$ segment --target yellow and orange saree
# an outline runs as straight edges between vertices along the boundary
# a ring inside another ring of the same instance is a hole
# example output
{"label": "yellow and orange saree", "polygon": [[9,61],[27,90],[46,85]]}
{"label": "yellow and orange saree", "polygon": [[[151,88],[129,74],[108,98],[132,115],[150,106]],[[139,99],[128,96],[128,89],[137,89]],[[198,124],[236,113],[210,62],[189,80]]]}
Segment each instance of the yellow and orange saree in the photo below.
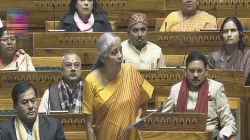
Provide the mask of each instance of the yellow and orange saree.
{"label": "yellow and orange saree", "polygon": [[[160,32],[171,31],[200,31],[200,29],[206,28],[216,28],[216,18],[213,16],[209,14],[204,11],[201,11],[196,14],[193,16],[187,19],[183,20],[183,17],[181,13],[180,15],[180,11],[176,11],[178,12],[173,12],[168,15],[164,21],[160,29]],[[212,27],[211,26],[212,24]]]}
{"label": "yellow and orange saree", "polygon": [[136,121],[137,112],[139,107],[144,103],[151,98],[154,88],[153,86],[146,81],[140,73],[135,70],[129,65],[124,64],[121,70],[117,76],[115,80],[114,80],[104,87],[98,82],[92,72],[87,76],[85,80],[84,93],[83,112],[87,114],[94,114],[95,135],[97,140],[127,140],[136,138],[132,133],[132,129],[123,131],[123,129],[131,124]]}

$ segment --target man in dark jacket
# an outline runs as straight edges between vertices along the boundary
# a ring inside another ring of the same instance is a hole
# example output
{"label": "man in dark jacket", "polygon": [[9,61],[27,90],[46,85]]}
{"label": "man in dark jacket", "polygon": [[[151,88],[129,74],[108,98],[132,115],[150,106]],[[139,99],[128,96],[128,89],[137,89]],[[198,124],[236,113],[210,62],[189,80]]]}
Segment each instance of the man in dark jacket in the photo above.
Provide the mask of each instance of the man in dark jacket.
{"label": "man in dark jacket", "polygon": [[35,140],[39,139],[44,140],[42,139],[51,140],[66,140],[62,127],[59,121],[53,118],[47,116],[39,115],[38,116],[37,107],[37,92],[36,88],[33,84],[28,82],[23,81],[21,82],[20,82],[13,88],[12,93],[13,106],[17,114],[16,116],[9,119],[0,125],[0,140]]}

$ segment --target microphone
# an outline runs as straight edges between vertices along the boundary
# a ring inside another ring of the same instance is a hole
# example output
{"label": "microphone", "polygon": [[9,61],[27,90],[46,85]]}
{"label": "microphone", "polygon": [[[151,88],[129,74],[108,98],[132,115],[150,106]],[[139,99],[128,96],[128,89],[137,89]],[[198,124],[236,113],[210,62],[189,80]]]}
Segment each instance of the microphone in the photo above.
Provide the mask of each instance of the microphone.
{"label": "microphone", "polygon": [[217,2],[215,3],[213,8],[215,12],[216,23],[217,29],[216,27],[217,32],[219,30],[218,26],[218,22],[217,9]]}
{"label": "microphone", "polygon": [[[55,14],[55,10],[56,6],[54,2],[52,5],[53,11],[53,15],[54,29],[52,30],[48,30],[48,32],[65,32],[65,30],[56,30],[56,26],[55,25],[56,19],[54,18],[56,18]],[[68,29],[70,27],[69,25]]]}
{"label": "microphone", "polygon": [[53,10],[53,14],[54,14],[53,18],[54,22],[54,31],[55,29],[55,3],[52,4]]}
{"label": "microphone", "polygon": [[188,51],[189,45],[190,42],[186,42],[186,49],[185,54],[183,59],[182,66],[184,66],[185,59]]}
{"label": "microphone", "polygon": [[49,92],[48,95],[49,93],[48,97],[48,101],[47,106],[48,104],[48,109],[46,114],[50,114],[50,95],[51,83],[49,83],[49,89],[48,87]]}
{"label": "microphone", "polygon": [[158,112],[162,112],[163,108],[163,102],[161,102],[161,106],[157,109]]}
{"label": "microphone", "polygon": [[235,17],[237,17],[237,7],[238,3],[236,3],[235,6]]}
{"label": "microphone", "polygon": [[16,70],[17,72],[19,68],[18,63],[17,61],[16,63]]}
{"label": "microphone", "polygon": [[167,22],[165,22],[165,31],[166,33]]}

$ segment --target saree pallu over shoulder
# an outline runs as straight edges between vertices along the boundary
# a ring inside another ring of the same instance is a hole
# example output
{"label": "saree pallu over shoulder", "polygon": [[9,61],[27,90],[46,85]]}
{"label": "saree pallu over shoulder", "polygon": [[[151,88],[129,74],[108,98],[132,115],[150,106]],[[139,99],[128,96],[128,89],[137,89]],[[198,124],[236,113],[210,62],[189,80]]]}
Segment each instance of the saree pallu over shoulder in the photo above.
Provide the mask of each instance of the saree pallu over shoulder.
{"label": "saree pallu over shoulder", "polygon": [[[31,57],[27,54],[21,54],[23,55],[15,56],[13,57],[13,61],[8,65],[1,70],[9,70],[24,71],[35,71],[35,69],[32,63]],[[2,63],[0,61],[0,67],[2,67]]]}
{"label": "saree pallu over shoulder", "polygon": [[204,27],[208,24],[211,24],[216,25],[216,18],[213,16],[203,11],[202,11],[193,16],[185,20],[184,20],[172,25],[169,26],[171,26],[170,29],[172,31],[200,31],[200,29],[206,28]]}
{"label": "saree pallu over shoulder", "polygon": [[[122,130],[134,122],[135,122],[137,114],[138,109],[140,105],[144,103],[151,98],[154,89],[143,77],[140,73],[135,70],[129,65],[124,64],[116,79],[108,84],[106,87],[103,87],[104,93],[110,92],[111,96],[102,104],[98,106],[92,105],[87,106],[94,106],[93,110],[95,129],[96,138],[102,140],[127,140],[131,139],[132,130]],[[85,93],[86,97],[88,93]]]}

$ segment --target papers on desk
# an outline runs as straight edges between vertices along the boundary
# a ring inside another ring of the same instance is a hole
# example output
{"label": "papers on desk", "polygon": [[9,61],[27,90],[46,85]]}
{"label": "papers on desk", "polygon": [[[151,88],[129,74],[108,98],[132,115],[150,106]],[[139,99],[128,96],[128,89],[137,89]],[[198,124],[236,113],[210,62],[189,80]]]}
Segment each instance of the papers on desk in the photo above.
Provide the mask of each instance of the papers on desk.
{"label": "papers on desk", "polygon": [[129,129],[136,128],[136,126],[143,122],[152,115],[157,112],[159,111],[157,110],[155,110],[155,111],[142,118],[134,123],[130,125],[126,128],[125,128],[120,131],[124,131]]}

